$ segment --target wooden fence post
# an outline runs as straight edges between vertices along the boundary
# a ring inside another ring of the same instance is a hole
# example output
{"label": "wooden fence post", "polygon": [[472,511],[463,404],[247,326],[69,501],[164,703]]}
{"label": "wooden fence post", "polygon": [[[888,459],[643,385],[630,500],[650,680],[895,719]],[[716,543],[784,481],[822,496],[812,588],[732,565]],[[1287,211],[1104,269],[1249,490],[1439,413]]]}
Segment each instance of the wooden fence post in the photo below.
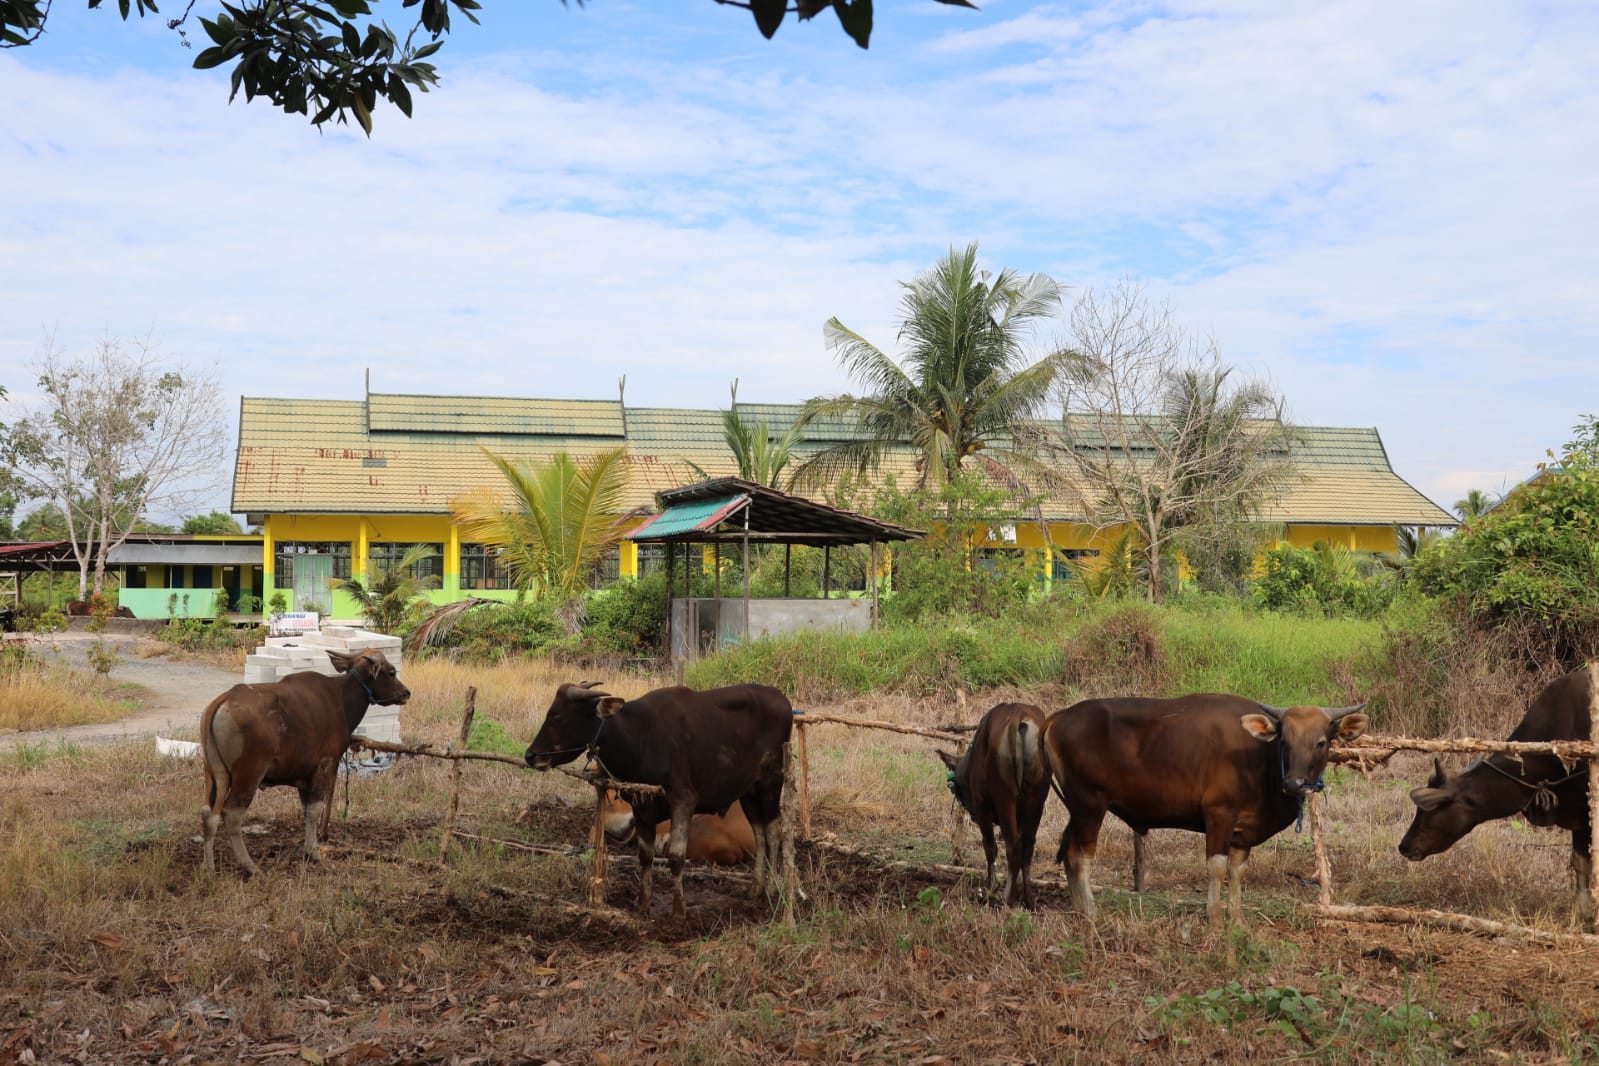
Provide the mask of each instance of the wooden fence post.
{"label": "wooden fence post", "polygon": [[[595,812],[591,835],[592,858],[591,863],[588,900],[590,905],[596,907],[605,907],[607,859],[607,841],[604,823],[604,784],[595,784]],[[649,878],[654,871],[645,866],[641,871],[641,877]]]}
{"label": "wooden fence post", "polygon": [[798,717],[795,722],[798,742],[799,760],[799,779],[800,831],[801,839],[810,840],[812,831],[809,792],[808,745],[807,741],[806,724],[802,717]]}
{"label": "wooden fence post", "polygon": [[[785,926],[791,928],[795,926],[795,898],[799,891],[794,840],[795,823],[794,814],[794,760],[790,743],[785,743],[783,751],[785,774],[780,803],[780,836],[782,920]],[[768,871],[769,875],[776,871]]]}
{"label": "wooden fence post", "polygon": [[[1599,661],[1591,661],[1588,665],[1590,693],[1590,739],[1599,747]],[[1592,927],[1595,920],[1594,912],[1588,908],[1599,904],[1599,862],[1594,862],[1595,856],[1590,843],[1589,866],[1589,884],[1585,886],[1589,896],[1589,904],[1582,909],[1587,924]],[[1599,826],[1599,760],[1590,758],[1588,762],[1590,826]]]}
{"label": "wooden fence post", "polygon": [[[447,861],[459,808],[459,797],[462,769],[462,760],[452,760],[450,794],[441,838],[439,862],[443,863]],[[459,735],[460,741],[459,750],[466,750],[471,727],[475,713],[476,686],[470,686],[467,690],[465,705]],[[458,750],[455,745],[450,745],[446,751],[453,752]]]}
{"label": "wooden fence post", "polygon": [[1321,792],[1312,792],[1308,798],[1309,816],[1316,863],[1319,891],[1319,902],[1323,907],[1332,905],[1332,891],[1331,887],[1332,875],[1323,832],[1324,798]]}

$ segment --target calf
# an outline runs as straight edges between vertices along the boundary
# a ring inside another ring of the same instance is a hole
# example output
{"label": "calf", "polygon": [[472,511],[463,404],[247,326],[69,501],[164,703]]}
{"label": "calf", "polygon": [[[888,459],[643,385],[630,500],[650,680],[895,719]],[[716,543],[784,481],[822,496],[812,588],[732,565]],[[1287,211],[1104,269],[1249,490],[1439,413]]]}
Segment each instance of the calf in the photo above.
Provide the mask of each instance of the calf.
{"label": "calf", "polygon": [[[1409,793],[1417,811],[1398,848],[1412,862],[1445,851],[1481,823],[1512,816],[1524,817],[1529,824],[1567,829],[1571,835],[1570,865],[1576,880],[1574,911],[1579,921],[1592,926],[1596,905],[1591,893],[1591,825],[1589,817],[1588,772],[1585,762],[1569,768],[1554,755],[1495,753],[1474,762],[1456,777],[1446,774],[1437,758],[1428,784]],[[1568,673],[1549,684],[1535,697],[1508,740],[1529,742],[1590,739],[1592,686],[1587,668]]]}
{"label": "calf", "polygon": [[1076,907],[1091,917],[1094,908],[1088,875],[1105,813],[1114,813],[1140,835],[1156,827],[1204,832],[1208,871],[1207,916],[1213,925],[1222,921],[1221,882],[1230,880],[1230,918],[1241,923],[1240,878],[1250,850],[1297,820],[1305,793],[1318,788],[1333,739],[1353,739],[1366,729],[1361,708],[1273,707],[1233,695],[1193,695],[1175,699],[1123,698],[1086,700],[1051,716],[1046,725],[1046,750],[1054,778],[1071,816],[1056,857],[1066,865],[1071,899]]}
{"label": "calf", "polygon": [[979,722],[968,750],[958,758],[944,751],[937,752],[950,771],[949,788],[977,825],[982,837],[987,866],[986,892],[992,897],[995,881],[996,845],[993,825],[998,824],[1005,843],[1008,874],[1006,905],[1013,905],[1019,897],[1028,908],[1033,905],[1031,866],[1037,830],[1048,795],[1050,770],[1043,748],[1044,712],[1033,705],[1003,702],[989,710]]}
{"label": "calf", "polygon": [[340,677],[310,672],[295,673],[272,683],[235,685],[211,702],[203,711],[200,732],[205,768],[206,802],[201,811],[204,865],[214,871],[214,840],[218,824],[223,821],[235,859],[248,877],[259,871],[244,847],[241,831],[244,816],[259,786],[293,785],[300,793],[304,823],[304,855],[309,861],[319,861],[317,822],[336,778],[338,762],[370,704],[404,704],[411,694],[381,651],[370,649],[356,653],[327,652]]}
{"label": "calf", "polygon": [[[667,851],[674,883],[674,915],[686,915],[682,878],[692,814],[722,814],[738,801],[754,832],[755,894],[763,893],[768,868],[775,868],[780,834],[778,824],[785,770],[783,752],[792,730],[792,707],[786,696],[769,686],[742,685],[699,692],[683,687],[660,688],[632,701],[597,690],[591,683],[560,685],[539,731],[526,751],[525,760],[534,769],[549,769],[589,752],[614,780],[662,786],[663,794],[639,796],[634,813],[646,826],[670,819]],[[639,906],[646,914],[650,905],[655,833],[636,833],[641,875]]]}
{"label": "calf", "polygon": [[[726,866],[738,865],[755,854],[755,841],[752,829],[741,804],[734,804],[723,814],[695,814],[690,821],[685,854],[686,860]],[[620,845],[633,840],[637,825],[632,806],[613,790],[605,790],[603,817],[606,835]],[[670,819],[658,822],[654,828],[656,852],[665,854],[669,845]]]}

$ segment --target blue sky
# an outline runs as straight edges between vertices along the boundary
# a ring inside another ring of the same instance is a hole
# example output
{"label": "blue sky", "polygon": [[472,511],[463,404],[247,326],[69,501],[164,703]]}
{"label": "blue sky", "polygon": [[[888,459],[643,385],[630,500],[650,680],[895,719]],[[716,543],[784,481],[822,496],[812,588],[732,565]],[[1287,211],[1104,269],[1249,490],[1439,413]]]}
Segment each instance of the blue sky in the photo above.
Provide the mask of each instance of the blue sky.
{"label": "blue sky", "polygon": [[[1134,276],[1241,370],[1270,378],[1302,424],[1378,426],[1397,470],[1445,507],[1470,487],[1498,490],[1521,479],[1599,400],[1599,84],[1599,9],[1583,4],[1227,0],[1064,4],[995,0],[974,13],[921,0],[880,0],[872,50],[857,50],[829,14],[760,39],[747,12],[701,0],[648,3],[487,0],[480,27],[461,22],[437,58],[444,84],[417,99],[414,120],[380,109],[372,139],[226,98],[226,72],[201,72],[160,18],[126,24],[77,0],[57,0],[45,39],[0,58],[0,383],[23,395],[46,335],[71,354],[105,335],[152,336],[172,356],[216,365],[231,407],[239,394],[358,399],[367,367],[376,390],[608,398],[624,373],[631,404],[721,406],[734,376],[744,401],[795,401],[848,386],[820,341],[830,315],[892,349],[901,281],[953,246],[977,240],[988,265],[1050,273],[1076,294]],[[387,0],[376,10],[398,27],[406,14]]]}

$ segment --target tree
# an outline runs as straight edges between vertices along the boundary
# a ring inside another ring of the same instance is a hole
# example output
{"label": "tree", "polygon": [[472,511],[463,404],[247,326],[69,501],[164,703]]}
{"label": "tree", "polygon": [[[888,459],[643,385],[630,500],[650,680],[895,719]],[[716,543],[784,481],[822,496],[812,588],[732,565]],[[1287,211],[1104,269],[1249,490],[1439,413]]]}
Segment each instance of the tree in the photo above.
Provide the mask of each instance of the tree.
{"label": "tree", "polygon": [[[409,118],[412,110],[412,90],[426,92],[439,82],[437,68],[427,60],[439,51],[452,27],[452,12],[476,24],[479,0],[402,0],[403,8],[417,8],[416,19],[401,39],[383,22],[357,22],[373,8],[368,0],[240,0],[222,3],[213,18],[200,17],[200,24],[212,44],[197,54],[192,66],[203,70],[232,63],[230,102],[242,89],[247,101],[261,96],[287,113],[307,115],[317,127],[331,119],[346,125],[351,118],[370,136],[373,111],[380,99],[389,101]],[[760,33],[771,39],[789,12],[805,21],[832,7],[846,33],[863,49],[868,45],[873,22],[873,0],[796,0],[791,8],[786,0],[715,0],[719,4],[751,10]],[[52,0],[0,0],[0,48],[30,46],[44,33]],[[154,0],[117,0],[122,19],[160,12]],[[189,48],[186,25],[194,5],[193,0],[180,16],[166,21]],[[967,0],[936,0],[947,5],[973,7]],[[86,0],[90,9],[100,9],[104,0]]]}
{"label": "tree", "polygon": [[619,520],[626,485],[625,449],[618,448],[577,461],[561,450],[543,464],[509,459],[483,450],[505,479],[510,505],[493,489],[467,494],[452,501],[452,510],[467,539],[504,548],[503,558],[514,585],[539,597],[554,597],[558,616],[571,634],[579,632],[583,616],[583,598],[592,574],[607,549],[619,541],[625,528]]}
{"label": "tree", "polygon": [[1497,502],[1497,498],[1479,489],[1473,488],[1467,492],[1465,496],[1453,504],[1453,509],[1460,517],[1463,522],[1470,522],[1487,513]]}
{"label": "tree", "polygon": [[216,535],[241,534],[243,530],[230,514],[213,510],[209,514],[191,516],[184,521],[181,527],[181,533],[196,535]]}
{"label": "tree", "polygon": [[976,243],[949,254],[904,286],[901,323],[902,361],[897,361],[833,317],[824,325],[824,339],[852,378],[863,384],[865,392],[811,400],[802,419],[808,425],[820,420],[842,419],[850,426],[855,438],[819,452],[802,466],[796,480],[815,481],[843,470],[864,471],[877,465],[886,451],[909,442],[918,454],[919,482],[932,488],[952,480],[972,457],[981,455],[984,472],[1018,488],[1036,481],[1043,472],[1032,462],[1038,441],[1033,417],[1042,411],[1061,370],[1075,358],[1066,350],[1055,350],[1030,363],[1026,342],[1032,329],[1059,310],[1061,287],[1045,274],[1020,275],[1007,269],[994,276],[978,268]]}
{"label": "tree", "polygon": [[381,633],[391,634],[407,623],[419,621],[430,611],[431,605],[423,593],[439,587],[439,580],[435,575],[420,576],[420,564],[437,555],[428,544],[413,544],[399,559],[380,572],[369,573],[365,582],[353,577],[336,585],[337,590],[347,592],[356,600],[368,628]]}
{"label": "tree", "polygon": [[1168,308],[1151,304],[1139,286],[1125,282],[1104,295],[1084,293],[1070,315],[1075,348],[1082,358],[1061,380],[1063,446],[1059,450],[1060,461],[1077,482],[1086,519],[1098,527],[1125,526],[1139,532],[1150,600],[1162,599],[1167,584],[1163,564],[1181,538],[1190,544],[1211,538],[1221,541],[1237,536],[1237,526],[1258,517],[1262,503],[1292,478],[1292,430],[1284,420],[1283,402],[1262,382],[1237,380],[1221,362],[1213,340],[1201,342],[1171,320]]}
{"label": "tree", "polygon": [[107,559],[152,509],[182,511],[213,490],[223,465],[225,434],[219,390],[214,376],[181,365],[165,370],[148,339],[130,348],[117,339],[105,338],[88,358],[71,363],[49,342],[39,363],[39,406],[11,425],[0,442],[0,456],[32,494],[57,508],[79,565],[79,598],[104,591]]}
{"label": "tree", "polygon": [[[784,490],[793,477],[784,478],[784,472],[796,458],[796,450],[804,440],[804,422],[797,422],[779,435],[774,434],[763,421],[745,421],[738,411],[736,396],[738,382],[736,378],[732,384],[732,405],[722,413],[724,439],[735,460],[739,478],[768,487]],[[688,460],[688,465],[704,479],[712,476],[697,464]]]}

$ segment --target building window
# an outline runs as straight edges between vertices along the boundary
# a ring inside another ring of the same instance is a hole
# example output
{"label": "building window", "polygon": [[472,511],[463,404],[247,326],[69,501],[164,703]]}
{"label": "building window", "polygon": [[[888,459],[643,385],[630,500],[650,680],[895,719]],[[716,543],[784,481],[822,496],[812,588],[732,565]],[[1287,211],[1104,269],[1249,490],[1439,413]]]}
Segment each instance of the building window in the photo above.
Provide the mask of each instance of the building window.
{"label": "building window", "polygon": [[597,562],[590,577],[590,588],[597,589],[608,587],[616,582],[620,575],[620,545],[613,544],[607,548],[602,556]]}
{"label": "building window", "polygon": [[1052,553],[1052,580],[1069,581],[1075,577],[1067,561],[1076,561],[1094,558],[1100,554],[1099,549],[1062,549],[1056,548]]}
{"label": "building window", "polygon": [[485,590],[508,589],[512,587],[508,570],[503,559],[505,547],[475,543],[463,543],[460,547],[460,587],[464,590]]}
{"label": "building window", "polygon": [[395,568],[408,551],[419,546],[431,552],[430,556],[406,569],[405,576],[421,579],[436,578],[442,581],[443,565],[442,551],[443,547],[441,543],[373,542],[369,546],[369,573],[378,578]]}
{"label": "building window", "polygon": [[192,582],[191,587],[198,589],[212,588],[212,566],[203,564],[195,564],[192,569]]}
{"label": "building window", "polygon": [[328,576],[333,579],[346,580],[352,576],[351,543],[344,542],[278,541],[275,547],[275,564],[274,584],[280,588],[291,588],[294,584],[294,566],[297,556],[324,556],[332,560]]}
{"label": "building window", "polygon": [[652,543],[641,543],[637,545],[638,561],[638,577],[642,579],[654,573],[663,571],[666,564],[666,553],[667,545],[659,542]]}

